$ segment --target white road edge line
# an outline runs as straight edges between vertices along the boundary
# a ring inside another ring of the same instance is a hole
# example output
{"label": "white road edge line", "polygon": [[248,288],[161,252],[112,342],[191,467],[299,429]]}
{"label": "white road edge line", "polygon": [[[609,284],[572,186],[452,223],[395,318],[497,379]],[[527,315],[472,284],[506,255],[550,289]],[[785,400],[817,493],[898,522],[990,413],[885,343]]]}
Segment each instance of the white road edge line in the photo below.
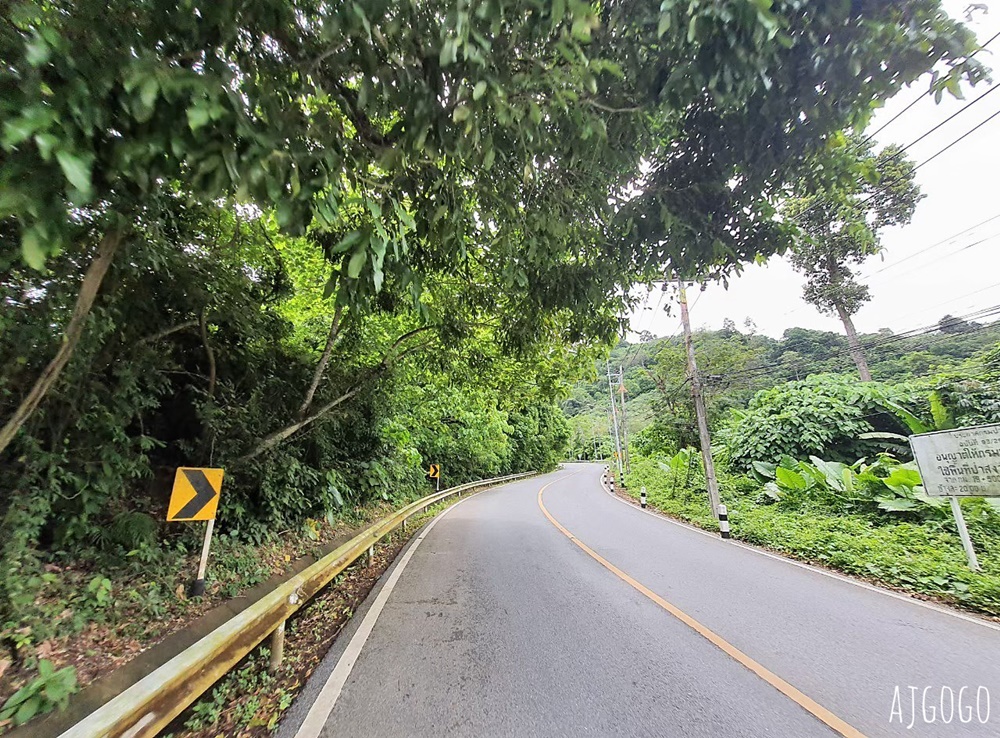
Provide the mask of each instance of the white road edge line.
{"label": "white road edge line", "polygon": [[723,540],[717,535],[692,525],[649,510],[644,510],[620,498],[599,481],[599,484],[603,491],[616,501],[636,511],[702,535],[729,546],[736,546],[762,556],[810,571],[815,573],[930,610],[991,629],[1000,631],[1000,625],[986,620],[883,588],[779,555],[733,539]]}
{"label": "white road edge line", "polygon": [[460,500],[436,516],[424,529],[406,551],[379,592],[315,700],[295,735],[295,738],[317,738],[325,726],[341,694],[342,690],[388,599],[410,560],[420,544],[440,520],[457,507],[480,493],[477,492]]}

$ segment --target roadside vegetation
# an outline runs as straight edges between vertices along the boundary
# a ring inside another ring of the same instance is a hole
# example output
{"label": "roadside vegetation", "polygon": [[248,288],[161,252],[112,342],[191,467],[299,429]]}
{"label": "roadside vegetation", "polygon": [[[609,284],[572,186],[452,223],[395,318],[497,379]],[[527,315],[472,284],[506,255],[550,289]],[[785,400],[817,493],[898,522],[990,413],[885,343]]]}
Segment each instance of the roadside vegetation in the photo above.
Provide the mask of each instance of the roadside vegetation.
{"label": "roadside vegetation", "polygon": [[[983,571],[971,572],[946,499],[925,496],[906,438],[909,433],[1000,421],[1000,346],[994,326],[957,322],[949,316],[930,335],[896,342],[894,352],[876,352],[870,369],[884,381],[862,382],[854,372],[811,374],[804,379],[784,381],[779,372],[802,371],[802,364],[768,362],[767,349],[779,358],[808,336],[818,348],[809,360],[822,370],[853,358],[840,350],[841,337],[793,328],[780,342],[731,330],[694,334],[705,372],[720,375],[720,381],[709,385],[709,412],[722,502],[728,506],[733,537],[805,560],[992,616],[1000,616],[1000,502],[995,498],[962,500],[962,509]],[[693,425],[693,412],[683,379],[683,355],[672,340],[643,343],[631,388],[649,404],[650,416],[640,418],[631,443],[632,472],[625,477],[630,496],[646,486],[650,505],[668,514],[717,532],[719,526],[709,510],[702,462]],[[594,451],[582,439],[583,419],[577,421],[577,452]],[[753,372],[753,362],[770,364],[775,373]],[[583,397],[589,385],[578,385],[573,395]],[[665,381],[678,380],[664,394]]]}
{"label": "roadside vegetation", "polygon": [[148,643],[139,623],[178,624],[205,603],[186,603],[181,585],[194,566],[202,526],[163,524],[172,473],[179,466],[222,467],[225,473],[210,577],[213,597],[266,577],[284,558],[363,513],[422,494],[427,463],[441,463],[445,484],[553,465],[571,434],[557,402],[617,336],[635,287],[674,272],[684,277],[725,278],[747,262],[783,251],[802,234],[794,219],[777,217],[776,204],[829,192],[833,182],[880,182],[876,151],[859,156],[850,143],[884,101],[934,70],[929,90],[938,96],[987,79],[973,34],[942,12],[939,0],[873,3],[730,1],[604,3],[497,0],[472,4],[272,0],[171,4],[114,0],[22,0],[0,9],[0,542],[0,705],[8,697],[0,728],[63,704],[67,690]]}

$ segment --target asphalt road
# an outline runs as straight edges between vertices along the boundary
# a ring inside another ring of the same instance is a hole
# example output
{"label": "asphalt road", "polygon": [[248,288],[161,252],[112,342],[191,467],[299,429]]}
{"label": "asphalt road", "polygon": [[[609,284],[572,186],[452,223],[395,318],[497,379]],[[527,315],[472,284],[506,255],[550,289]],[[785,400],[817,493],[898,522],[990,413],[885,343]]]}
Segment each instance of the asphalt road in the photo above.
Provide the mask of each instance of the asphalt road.
{"label": "asphalt road", "polygon": [[658,518],[611,497],[601,488],[599,465],[568,465],[563,471],[485,491],[458,504],[415,539],[351,623],[282,725],[282,736],[712,736],[1000,736],[1000,630],[811,570]]}

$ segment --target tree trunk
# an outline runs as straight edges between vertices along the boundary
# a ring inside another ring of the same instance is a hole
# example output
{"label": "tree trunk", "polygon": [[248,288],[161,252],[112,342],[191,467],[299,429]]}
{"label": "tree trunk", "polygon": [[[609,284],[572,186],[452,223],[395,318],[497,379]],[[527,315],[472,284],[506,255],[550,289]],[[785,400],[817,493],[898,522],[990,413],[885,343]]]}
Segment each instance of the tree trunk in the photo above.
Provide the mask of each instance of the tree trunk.
{"label": "tree trunk", "polygon": [[861,380],[865,382],[873,381],[866,359],[865,355],[850,315],[845,309],[842,304],[837,303],[836,308],[840,318],[844,326],[848,341],[850,353],[858,369]]}
{"label": "tree trunk", "polygon": [[307,412],[312,402],[319,385],[323,377],[339,335],[343,306],[338,306],[333,317],[325,348],[315,370],[313,378],[302,403],[297,413],[299,419],[305,418]]}
{"label": "tree trunk", "polygon": [[122,232],[114,231],[105,235],[99,246],[97,255],[84,275],[71,318],[65,330],[61,346],[55,356],[43,371],[11,417],[0,431],[0,454],[4,451],[47,394],[72,356],[85,328],[86,321],[107,271],[122,240]]}
{"label": "tree trunk", "polygon": [[215,353],[209,341],[207,327],[208,309],[204,308],[201,314],[200,321],[200,332],[201,338],[207,357],[209,368],[209,373],[207,391],[207,395],[210,400],[214,398],[217,376],[217,369]]}

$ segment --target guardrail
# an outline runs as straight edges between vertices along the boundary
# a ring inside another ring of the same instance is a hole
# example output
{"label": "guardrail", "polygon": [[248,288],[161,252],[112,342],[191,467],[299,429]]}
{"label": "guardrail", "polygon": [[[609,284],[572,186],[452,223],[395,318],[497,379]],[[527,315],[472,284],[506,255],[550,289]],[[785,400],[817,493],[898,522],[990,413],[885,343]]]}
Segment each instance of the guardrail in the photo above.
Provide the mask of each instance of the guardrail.
{"label": "guardrail", "polygon": [[409,517],[446,498],[467,491],[532,476],[534,471],[469,483],[435,493],[414,502],[376,523],[281,585],[143,678],[63,733],[59,738],[135,738],[154,736],[257,646],[269,635],[273,636],[272,660],[282,647],[285,621],[302,607],[326,585],[361,556],[371,552],[378,541],[406,523]]}

